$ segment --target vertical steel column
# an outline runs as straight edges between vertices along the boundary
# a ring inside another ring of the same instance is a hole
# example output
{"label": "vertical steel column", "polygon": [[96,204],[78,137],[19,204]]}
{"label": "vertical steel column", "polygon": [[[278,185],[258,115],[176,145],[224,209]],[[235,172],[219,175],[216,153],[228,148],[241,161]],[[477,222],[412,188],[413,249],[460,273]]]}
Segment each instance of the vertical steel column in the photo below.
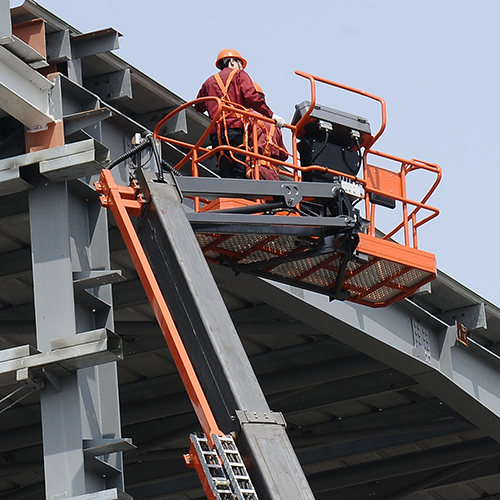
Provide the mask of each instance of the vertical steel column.
{"label": "vertical steel column", "polygon": [[[31,191],[29,198],[37,346],[40,351],[49,351],[53,339],[73,336],[86,331],[101,328],[113,329],[110,281],[105,279],[109,271],[109,252],[107,246],[107,215],[93,191],[83,183],[79,184],[78,193],[83,192],[81,196],[70,190],[68,184],[55,184],[46,178],[39,178],[35,190]],[[48,382],[41,392],[41,402],[45,476],[47,500],[70,498],[114,488],[123,489],[122,457],[121,450],[125,442],[121,439],[116,362],[104,365],[81,369],[75,373],[61,374],[46,370]]]}

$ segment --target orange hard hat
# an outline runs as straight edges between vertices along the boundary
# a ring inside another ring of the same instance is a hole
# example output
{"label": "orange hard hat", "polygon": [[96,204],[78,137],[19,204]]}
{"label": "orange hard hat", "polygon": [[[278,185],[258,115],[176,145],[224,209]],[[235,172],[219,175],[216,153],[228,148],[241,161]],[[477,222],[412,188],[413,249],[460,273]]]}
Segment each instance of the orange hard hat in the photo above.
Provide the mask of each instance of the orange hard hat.
{"label": "orange hard hat", "polygon": [[254,81],[254,85],[255,89],[257,92],[258,93],[265,95],[264,91],[263,90],[260,86],[260,85],[255,82]]}
{"label": "orange hard hat", "polygon": [[224,49],[219,52],[219,53],[215,64],[217,68],[219,68],[219,64],[222,59],[229,58],[233,58],[241,60],[244,69],[247,65],[247,61],[240,55],[240,53],[234,50],[230,49]]}

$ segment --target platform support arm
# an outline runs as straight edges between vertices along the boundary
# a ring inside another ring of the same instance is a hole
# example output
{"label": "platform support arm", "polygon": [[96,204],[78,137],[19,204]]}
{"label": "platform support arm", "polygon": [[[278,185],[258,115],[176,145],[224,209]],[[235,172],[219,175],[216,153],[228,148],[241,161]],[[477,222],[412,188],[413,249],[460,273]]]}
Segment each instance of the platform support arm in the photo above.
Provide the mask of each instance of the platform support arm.
{"label": "platform support arm", "polygon": [[[133,224],[127,211],[127,207],[136,214],[140,213],[142,206],[141,198],[135,201],[126,198],[131,194],[130,188],[124,188],[116,184],[109,170],[102,170],[100,182],[96,184],[96,189],[102,196],[101,203],[112,211],[130,254],[161,329],[180,374],[205,435],[211,440],[212,434],[224,435],[219,429],[192,364],[181,339],[178,331],[138,237]],[[125,199],[122,199],[121,191],[125,193]]]}

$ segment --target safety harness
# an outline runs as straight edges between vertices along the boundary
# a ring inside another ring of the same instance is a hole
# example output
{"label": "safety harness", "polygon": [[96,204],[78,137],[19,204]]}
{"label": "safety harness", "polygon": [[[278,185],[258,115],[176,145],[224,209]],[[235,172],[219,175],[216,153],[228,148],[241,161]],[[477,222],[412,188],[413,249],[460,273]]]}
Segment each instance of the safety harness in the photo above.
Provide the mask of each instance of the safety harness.
{"label": "safety harness", "polygon": [[[248,151],[248,129],[249,119],[244,115],[240,114],[233,110],[229,111],[223,110],[216,124],[217,136],[219,144],[230,144],[227,131],[226,120],[227,116],[233,116],[240,119],[243,123],[243,128],[244,132],[243,137],[243,143],[237,146],[237,147]],[[222,93],[221,100],[223,103],[233,107],[237,106],[237,104],[231,101],[228,96],[228,89],[238,69],[236,68],[231,71],[225,84],[223,82],[219,73],[215,74],[214,77]],[[229,156],[231,161],[237,162],[246,166],[248,176],[249,165],[235,157],[232,151],[228,151],[222,150],[218,162],[219,163],[222,155]],[[222,140],[222,134],[224,134],[225,141]]]}
{"label": "safety harness", "polygon": [[[232,109],[231,111],[224,110],[215,125],[219,144],[229,144],[226,122],[227,116],[232,116],[241,120],[243,124],[243,143],[237,147],[249,152],[252,148],[252,139],[249,135],[249,129],[251,129],[251,118]],[[264,150],[260,154],[271,157],[274,148],[288,156],[288,152],[273,141],[276,128],[274,122],[268,129],[264,123],[257,119],[256,124],[260,131],[266,138]],[[229,75],[225,85],[219,73],[213,75],[222,93],[221,101],[233,108],[241,106],[243,110],[249,111],[248,109],[230,100],[228,94],[229,87],[238,69],[233,69]],[[222,150],[221,155],[229,156],[231,161],[237,162],[246,166],[246,177],[254,177],[252,168],[250,162],[250,157],[246,157],[246,163],[235,157],[232,151],[226,151]],[[268,161],[258,160],[258,165],[273,169],[277,172],[279,172],[278,168]],[[225,142],[222,141],[222,134],[224,134]],[[258,137],[254,139],[257,141]]]}

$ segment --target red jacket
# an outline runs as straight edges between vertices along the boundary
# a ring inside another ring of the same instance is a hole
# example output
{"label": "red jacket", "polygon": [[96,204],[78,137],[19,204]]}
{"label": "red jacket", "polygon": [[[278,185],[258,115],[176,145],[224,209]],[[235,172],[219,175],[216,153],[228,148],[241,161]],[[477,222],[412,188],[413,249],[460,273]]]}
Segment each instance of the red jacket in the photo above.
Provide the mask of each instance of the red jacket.
{"label": "red jacket", "polygon": [[[227,96],[231,102],[242,105],[247,108],[250,108],[270,118],[273,116],[273,112],[267,105],[264,98],[256,91],[253,81],[248,74],[243,70],[237,70],[230,83]],[[197,98],[211,96],[222,97],[222,91],[213,74],[204,83],[198,93]],[[215,101],[207,101],[195,105],[195,109],[200,112],[208,111],[209,116],[212,118],[216,112],[217,108]],[[239,118],[230,115],[226,117],[226,124],[227,128],[243,128],[243,123]],[[225,85],[230,75],[233,70],[230,68],[225,68],[218,73]]]}

